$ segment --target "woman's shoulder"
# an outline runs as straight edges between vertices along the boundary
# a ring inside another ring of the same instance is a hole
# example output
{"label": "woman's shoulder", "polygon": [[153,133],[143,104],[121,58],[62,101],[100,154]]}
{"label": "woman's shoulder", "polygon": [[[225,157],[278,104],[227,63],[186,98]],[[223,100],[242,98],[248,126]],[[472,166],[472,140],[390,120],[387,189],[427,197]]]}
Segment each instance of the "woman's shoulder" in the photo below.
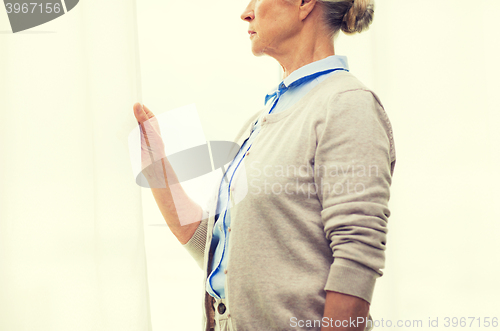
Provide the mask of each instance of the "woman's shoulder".
{"label": "woman's shoulder", "polygon": [[384,108],[380,99],[374,91],[370,89],[364,84],[354,75],[347,71],[340,71],[333,74],[317,86],[316,97],[323,97],[331,100],[342,96],[345,98],[350,96],[357,99],[361,93],[375,99],[378,104],[383,108]]}
{"label": "woman's shoulder", "polygon": [[324,92],[329,94],[336,93],[341,93],[354,90],[363,90],[370,91],[366,85],[362,83],[359,79],[350,72],[346,71],[341,71],[334,73],[329,77],[322,82],[324,83],[319,85]]}
{"label": "woman's shoulder", "polygon": [[[332,115],[345,124],[350,121],[343,121],[342,116],[352,118],[378,118],[380,123],[385,130],[390,143],[390,154],[392,163],[396,159],[392,125],[382,103],[376,93],[370,89],[352,74],[350,72],[344,71],[332,75],[323,81],[318,87],[317,94],[314,100],[325,107],[314,107],[314,115],[322,119]],[[352,122],[353,125],[359,127],[359,122]],[[394,163],[391,166],[391,175],[394,168]],[[323,112],[318,112],[318,109],[323,109]]]}

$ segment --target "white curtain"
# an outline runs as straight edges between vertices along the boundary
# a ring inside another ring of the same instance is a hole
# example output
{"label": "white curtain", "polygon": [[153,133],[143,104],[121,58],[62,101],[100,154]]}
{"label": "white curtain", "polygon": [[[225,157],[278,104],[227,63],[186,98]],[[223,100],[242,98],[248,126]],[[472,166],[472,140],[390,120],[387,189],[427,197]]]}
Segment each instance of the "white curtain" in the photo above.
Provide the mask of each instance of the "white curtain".
{"label": "white curtain", "polygon": [[140,188],[133,181],[127,145],[127,134],[136,124],[132,114],[132,103],[141,101],[135,0],[110,0],[106,1],[84,0],[68,13],[46,24],[15,34],[5,32],[9,29],[7,15],[1,9],[0,60],[0,165],[0,330],[40,330],[55,331],[79,330],[126,331],[151,330]]}

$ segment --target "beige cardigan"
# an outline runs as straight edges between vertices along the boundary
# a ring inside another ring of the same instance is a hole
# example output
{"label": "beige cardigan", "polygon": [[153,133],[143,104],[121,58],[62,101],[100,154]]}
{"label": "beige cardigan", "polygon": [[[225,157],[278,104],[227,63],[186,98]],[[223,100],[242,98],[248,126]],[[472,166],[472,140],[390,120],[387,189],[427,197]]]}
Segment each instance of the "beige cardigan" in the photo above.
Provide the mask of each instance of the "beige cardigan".
{"label": "beige cardigan", "polygon": [[[338,72],[319,84],[291,108],[276,114],[265,114],[260,111],[247,120],[234,141],[240,146],[249,135],[255,121],[259,118],[262,124],[261,130],[233,179],[241,201],[236,202],[232,191],[231,226],[228,250],[228,264],[226,278],[226,300],[232,326],[234,330],[299,330],[291,321],[322,320],[327,289],[359,297],[371,303],[376,279],[384,274],[380,269],[384,268],[390,187],[396,159],[391,124],[377,96],[348,72]],[[199,226],[192,238],[184,246],[203,269],[204,317],[204,331],[213,327],[213,314],[212,297],[205,292],[205,282],[211,261],[209,254],[218,191],[216,187]]]}

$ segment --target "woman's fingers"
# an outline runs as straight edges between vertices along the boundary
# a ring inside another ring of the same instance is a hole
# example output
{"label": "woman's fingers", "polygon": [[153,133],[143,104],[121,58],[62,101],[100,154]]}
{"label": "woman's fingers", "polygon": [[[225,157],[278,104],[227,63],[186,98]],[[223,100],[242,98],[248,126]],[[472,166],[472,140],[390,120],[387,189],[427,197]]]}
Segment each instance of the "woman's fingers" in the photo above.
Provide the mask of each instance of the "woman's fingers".
{"label": "woman's fingers", "polygon": [[135,103],[133,107],[134,111],[134,116],[135,114],[136,120],[140,123],[142,123],[148,120],[149,118],[145,111],[144,112],[143,106],[139,103]]}
{"label": "woman's fingers", "polygon": [[154,117],[154,114],[144,105],[143,107],[144,111],[148,118],[150,118]]}
{"label": "woman's fingers", "polygon": [[134,114],[136,118],[139,123],[140,124],[154,117],[155,115],[144,105],[139,104],[141,103],[135,103],[133,107],[134,111]]}
{"label": "woman's fingers", "polygon": [[135,103],[133,106],[134,114],[140,127],[141,149],[141,156],[142,168],[144,169],[148,167],[152,164],[166,157],[165,154],[165,147],[161,135],[159,124],[153,113],[146,107],[139,103]]}

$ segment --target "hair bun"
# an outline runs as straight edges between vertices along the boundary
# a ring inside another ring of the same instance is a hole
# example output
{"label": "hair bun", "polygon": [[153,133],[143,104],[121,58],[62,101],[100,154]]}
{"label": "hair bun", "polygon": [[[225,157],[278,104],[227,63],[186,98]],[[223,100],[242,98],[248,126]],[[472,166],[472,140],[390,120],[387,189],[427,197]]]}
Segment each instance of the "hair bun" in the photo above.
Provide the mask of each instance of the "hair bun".
{"label": "hair bun", "polygon": [[350,8],[345,15],[341,26],[341,30],[345,33],[350,34],[367,30],[373,19],[374,11],[374,5],[373,0],[353,0]]}

